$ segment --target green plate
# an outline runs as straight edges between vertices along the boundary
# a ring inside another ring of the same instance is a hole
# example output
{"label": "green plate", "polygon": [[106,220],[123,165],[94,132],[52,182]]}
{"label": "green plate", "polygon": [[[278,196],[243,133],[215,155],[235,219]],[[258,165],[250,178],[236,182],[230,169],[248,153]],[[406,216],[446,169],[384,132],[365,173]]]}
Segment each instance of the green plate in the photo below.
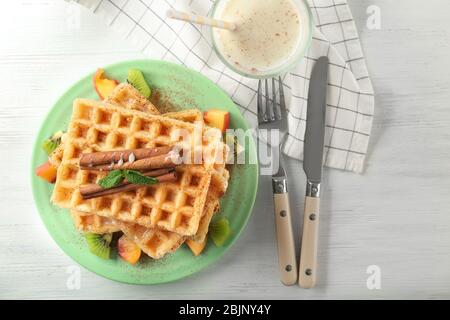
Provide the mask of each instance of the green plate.
{"label": "green plate", "polygon": [[[256,164],[233,165],[230,169],[231,178],[228,190],[221,203],[221,215],[228,217],[233,234],[222,247],[216,247],[210,240],[200,257],[194,257],[186,245],[161,260],[155,260],[145,257],[136,265],[132,266],[124,262],[114,253],[111,260],[103,260],[90,253],[82,236],[75,228],[67,210],[60,209],[50,203],[53,186],[34,176],[34,169],[48,159],[40,147],[42,141],[53,133],[67,128],[71,114],[73,100],[80,97],[98,99],[92,84],[92,74],[77,83],[60,98],[49,113],[38,134],[34,148],[31,166],[31,179],[34,198],[41,217],[48,231],[63,251],[84,267],[104,277],[121,282],[136,284],[155,284],[173,281],[194,274],[218,260],[236,240],[244,228],[250,216],[256,196],[258,183],[258,168]],[[198,108],[202,110],[217,108],[229,111],[231,115],[230,128],[248,129],[248,126],[237,107],[227,95],[212,82],[200,74],[178,65],[159,61],[141,60],[124,62],[104,68],[109,76],[124,82],[129,68],[137,68],[143,72],[151,87],[158,90],[164,97],[169,97],[172,104],[184,108]],[[256,149],[252,139],[248,139],[246,145],[247,156],[256,159]]]}

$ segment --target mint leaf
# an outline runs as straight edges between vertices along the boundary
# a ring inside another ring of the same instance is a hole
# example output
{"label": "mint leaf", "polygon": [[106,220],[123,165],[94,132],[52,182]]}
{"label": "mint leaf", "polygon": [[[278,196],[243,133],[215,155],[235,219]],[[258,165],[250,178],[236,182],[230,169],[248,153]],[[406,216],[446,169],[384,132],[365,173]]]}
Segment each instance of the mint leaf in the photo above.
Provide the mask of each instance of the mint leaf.
{"label": "mint leaf", "polygon": [[148,177],[144,175],[137,171],[131,170],[124,170],[124,175],[128,181],[132,184],[145,185],[151,185],[155,184],[159,182],[157,178],[152,177]]}
{"label": "mint leaf", "polygon": [[122,183],[125,178],[123,171],[119,170],[112,170],[106,177],[99,180],[98,183],[102,188],[107,189],[113,188],[117,186],[121,183]]}
{"label": "mint leaf", "polygon": [[129,183],[133,184],[142,185],[151,185],[155,184],[159,182],[156,178],[152,177],[148,177],[144,175],[137,171],[131,170],[112,170],[106,177],[99,180],[98,183],[102,188],[107,189],[113,188],[121,184],[126,177]]}

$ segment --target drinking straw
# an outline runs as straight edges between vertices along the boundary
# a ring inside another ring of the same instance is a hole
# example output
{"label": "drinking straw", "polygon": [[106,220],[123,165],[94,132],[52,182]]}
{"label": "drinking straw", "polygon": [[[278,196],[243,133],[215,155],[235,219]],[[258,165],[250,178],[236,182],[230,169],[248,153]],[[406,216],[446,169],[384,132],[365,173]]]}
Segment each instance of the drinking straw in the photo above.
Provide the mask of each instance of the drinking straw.
{"label": "drinking straw", "polygon": [[204,16],[198,15],[193,14],[176,10],[168,10],[167,13],[167,17],[174,19],[190,22],[202,25],[207,25],[215,28],[219,28],[228,30],[233,31],[236,29],[236,25],[232,22],[215,19]]}

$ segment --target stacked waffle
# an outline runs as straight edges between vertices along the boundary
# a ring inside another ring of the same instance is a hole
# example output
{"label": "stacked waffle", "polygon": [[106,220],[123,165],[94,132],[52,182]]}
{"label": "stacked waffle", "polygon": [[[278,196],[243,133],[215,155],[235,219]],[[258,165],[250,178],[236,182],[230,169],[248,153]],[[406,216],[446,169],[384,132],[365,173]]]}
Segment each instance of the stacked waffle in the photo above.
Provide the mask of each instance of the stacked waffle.
{"label": "stacked waffle", "polygon": [[[53,203],[63,208],[70,209],[76,228],[81,231],[101,234],[121,231],[139,246],[141,250],[154,259],[158,259],[175,250],[187,239],[199,242],[204,242],[212,216],[219,208],[219,201],[227,189],[229,174],[225,167],[225,160],[227,156],[227,146],[222,142],[220,132],[203,124],[202,112],[194,109],[160,115],[158,109],[129,84],[120,84],[104,102],[82,99],[74,100],[72,119],[60,145],[51,156],[51,164],[58,167],[57,178],[52,197]],[[101,153],[121,150],[158,149],[170,148],[180,143],[180,135],[184,144],[183,150],[189,149],[194,157],[196,153],[200,147],[200,161],[185,162],[175,168],[175,179],[169,179],[150,186],[141,186],[122,192],[91,198],[85,197],[80,190],[83,186],[95,184],[108,173],[97,170],[82,170],[80,159],[87,154]]]}

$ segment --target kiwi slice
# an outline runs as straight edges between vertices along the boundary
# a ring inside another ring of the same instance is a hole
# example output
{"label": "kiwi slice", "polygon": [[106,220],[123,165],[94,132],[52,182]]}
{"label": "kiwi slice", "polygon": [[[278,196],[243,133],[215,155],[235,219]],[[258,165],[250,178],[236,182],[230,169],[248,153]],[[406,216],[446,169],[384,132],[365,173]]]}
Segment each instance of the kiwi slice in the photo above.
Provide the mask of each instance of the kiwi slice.
{"label": "kiwi slice", "polygon": [[104,234],[102,235],[104,240],[106,241],[108,245],[110,245],[113,238],[113,233],[106,233],[108,234]]}
{"label": "kiwi slice", "polygon": [[137,89],[145,98],[149,98],[151,95],[151,90],[145,79],[143,74],[140,70],[134,69],[130,69],[128,73],[128,75],[127,82]]}
{"label": "kiwi slice", "polygon": [[235,161],[239,155],[246,150],[244,148],[238,141],[238,137],[234,135],[228,135],[228,133],[225,137],[225,143],[229,146],[233,146],[233,154]]}
{"label": "kiwi slice", "polygon": [[55,149],[60,145],[62,136],[65,133],[61,131],[59,131],[55,133],[50,137],[43,142],[41,146],[44,151],[49,155],[52,154]]}
{"label": "kiwi slice", "polygon": [[90,251],[97,256],[103,259],[109,259],[110,257],[110,245],[112,238],[112,234],[105,234],[85,233],[84,235],[88,246]]}
{"label": "kiwi slice", "polygon": [[229,225],[229,222],[227,218],[222,217],[215,221],[211,223],[210,227],[209,228],[209,233],[215,245],[219,247],[223,246],[231,234],[231,229]]}

